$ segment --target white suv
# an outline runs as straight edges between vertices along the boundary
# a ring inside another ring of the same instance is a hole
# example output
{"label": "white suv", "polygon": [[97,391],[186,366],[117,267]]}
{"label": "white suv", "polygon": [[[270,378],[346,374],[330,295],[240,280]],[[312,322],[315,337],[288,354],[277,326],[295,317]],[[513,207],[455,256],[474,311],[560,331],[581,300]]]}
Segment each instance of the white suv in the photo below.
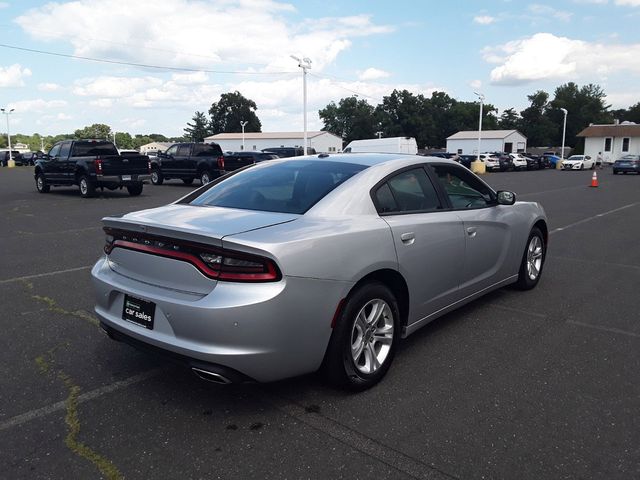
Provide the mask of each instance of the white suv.
{"label": "white suv", "polygon": [[497,157],[494,155],[487,153],[483,153],[479,155],[481,161],[484,163],[487,170],[499,170],[500,168],[500,164]]}
{"label": "white suv", "polygon": [[526,159],[522,154],[518,153],[510,153],[509,156],[511,157],[513,164],[515,170],[521,169],[526,171],[527,167],[527,163]]}

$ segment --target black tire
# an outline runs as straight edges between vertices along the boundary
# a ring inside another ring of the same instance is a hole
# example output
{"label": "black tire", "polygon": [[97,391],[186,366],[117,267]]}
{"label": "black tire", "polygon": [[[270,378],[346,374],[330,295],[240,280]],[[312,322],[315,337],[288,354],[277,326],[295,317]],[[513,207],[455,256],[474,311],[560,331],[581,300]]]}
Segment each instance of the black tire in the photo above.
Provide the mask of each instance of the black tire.
{"label": "black tire", "polygon": [[95,185],[87,175],[83,175],[78,179],[78,184],[80,188],[81,197],[85,198],[89,198],[95,196]]}
{"label": "black tire", "polygon": [[40,193],[48,193],[50,190],[50,185],[47,184],[43,173],[38,173],[35,180],[36,184],[37,191]]}
{"label": "black tire", "polygon": [[157,185],[162,185],[164,180],[164,178],[162,174],[158,168],[153,168],[151,172],[151,180],[152,184]]}
{"label": "black tire", "polygon": [[[378,282],[371,282],[363,285],[349,295],[337,319],[325,356],[322,369],[328,380],[335,386],[355,391],[365,390],[373,386],[383,378],[391,365],[400,337],[400,316],[397,302],[392,292],[384,285]],[[366,316],[371,314],[374,322],[358,321],[361,311]],[[360,353],[352,353],[353,343],[360,343]],[[380,314],[375,316],[374,309],[375,304],[380,308]],[[375,362],[367,363],[367,359],[372,360],[375,356]],[[376,364],[382,356],[381,363]],[[360,364],[361,359],[365,364]],[[377,332],[378,336],[373,335]]]}
{"label": "black tire", "polygon": [[191,185],[192,184],[194,180],[193,178],[188,178],[190,179],[184,179],[182,180],[184,184],[189,185]]}
{"label": "black tire", "polygon": [[202,170],[199,175],[200,181],[202,185],[205,185],[211,181],[211,177],[209,171],[207,170]]}
{"label": "black tire", "polygon": [[613,170],[613,174],[616,175],[618,174],[618,171],[617,170]]}
{"label": "black tire", "polygon": [[126,187],[128,192],[130,196],[138,196],[142,193],[143,189],[143,184],[141,183],[136,183],[138,184],[131,185]]}
{"label": "black tire", "polygon": [[[542,274],[546,253],[546,246],[543,234],[539,228],[534,227],[531,231],[527,241],[520,266],[518,279],[515,285],[519,290],[529,290],[534,288],[538,283]],[[539,260],[539,264],[537,267],[537,273],[531,269],[530,261],[535,261],[534,258]]]}

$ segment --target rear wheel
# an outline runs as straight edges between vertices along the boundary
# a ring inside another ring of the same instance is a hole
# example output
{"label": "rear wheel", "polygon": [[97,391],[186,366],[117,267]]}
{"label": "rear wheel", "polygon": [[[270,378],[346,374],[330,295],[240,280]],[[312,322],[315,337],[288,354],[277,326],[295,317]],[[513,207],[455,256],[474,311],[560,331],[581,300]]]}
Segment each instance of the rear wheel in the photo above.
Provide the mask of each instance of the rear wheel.
{"label": "rear wheel", "polygon": [[143,189],[143,184],[141,183],[136,183],[138,184],[131,185],[126,187],[130,196],[138,196],[142,193]]}
{"label": "rear wheel", "polygon": [[79,184],[81,196],[84,198],[88,198],[94,196],[95,192],[95,184],[91,181],[89,177],[85,175],[80,177]]}
{"label": "rear wheel", "polygon": [[340,314],[330,340],[323,365],[323,369],[330,382],[337,386],[353,390],[363,390],[371,387],[382,379],[391,365],[400,336],[400,317],[397,302],[392,292],[383,284],[376,282],[363,285],[349,296]]}
{"label": "rear wheel", "polygon": [[153,168],[151,174],[151,180],[152,184],[157,185],[162,185],[164,179],[162,174],[159,170],[158,168]]}
{"label": "rear wheel", "polygon": [[48,193],[50,190],[50,185],[47,184],[44,175],[40,172],[36,177],[36,187],[38,192],[41,193]]}
{"label": "rear wheel", "polygon": [[202,185],[205,185],[211,181],[210,173],[206,170],[205,170],[200,173],[200,181]]}
{"label": "rear wheel", "polygon": [[613,174],[616,175],[618,174],[618,171],[617,170],[613,170]]}
{"label": "rear wheel", "polygon": [[546,247],[544,241],[544,236],[539,228],[534,227],[530,233],[525,251],[523,255],[516,287],[522,290],[528,290],[534,288],[539,281],[544,263],[546,252]]}

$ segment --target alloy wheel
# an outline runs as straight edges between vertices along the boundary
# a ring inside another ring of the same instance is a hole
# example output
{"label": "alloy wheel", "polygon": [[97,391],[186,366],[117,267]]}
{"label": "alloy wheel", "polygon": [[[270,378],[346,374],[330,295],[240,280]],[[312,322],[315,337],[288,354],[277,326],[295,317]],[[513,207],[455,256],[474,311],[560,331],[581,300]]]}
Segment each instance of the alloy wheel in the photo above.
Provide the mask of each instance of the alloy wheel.
{"label": "alloy wheel", "polygon": [[530,241],[527,250],[527,273],[528,277],[532,280],[536,280],[540,272],[542,264],[543,248],[541,239],[537,236],[533,236]]}
{"label": "alloy wheel", "polygon": [[357,314],[351,333],[351,354],[355,366],[361,373],[370,374],[374,373],[383,365],[389,354],[394,336],[394,322],[392,310],[383,299],[373,299],[366,303]]}

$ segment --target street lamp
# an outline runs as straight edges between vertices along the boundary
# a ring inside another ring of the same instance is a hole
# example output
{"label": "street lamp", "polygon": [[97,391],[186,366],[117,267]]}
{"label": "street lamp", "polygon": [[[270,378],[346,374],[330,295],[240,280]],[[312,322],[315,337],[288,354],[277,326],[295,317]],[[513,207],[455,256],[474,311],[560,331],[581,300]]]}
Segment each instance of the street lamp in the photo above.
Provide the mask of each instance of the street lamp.
{"label": "street lamp", "polygon": [[477,92],[474,92],[475,95],[479,97],[480,103],[479,125],[478,132],[478,141],[477,158],[477,162],[480,162],[481,144],[482,121],[483,113],[483,103],[486,97],[482,94]]}
{"label": "street lamp", "polygon": [[564,157],[565,149],[564,151],[565,145],[566,128],[567,116],[568,112],[565,108],[560,108],[564,115],[563,130],[562,142],[561,159],[564,159]]}
{"label": "street lamp", "polygon": [[1,108],[0,110],[2,113],[6,115],[7,129],[8,144],[9,150],[9,161],[13,160],[12,148],[10,135],[9,120],[9,115],[16,109],[12,108],[8,110],[4,108]]}
{"label": "street lamp", "polygon": [[242,149],[244,152],[245,148],[245,126],[247,125],[248,121],[240,121],[240,123],[242,130]]}
{"label": "street lamp", "polygon": [[307,155],[307,95],[306,78],[308,71],[311,67],[311,60],[305,57],[301,59],[291,54],[290,57],[298,62],[298,66],[302,69],[303,73],[303,113],[304,121],[303,119],[304,127],[304,154]]}
{"label": "street lamp", "polygon": [[378,139],[381,139],[382,137],[383,132],[381,131],[377,131],[376,133],[378,137]]}

